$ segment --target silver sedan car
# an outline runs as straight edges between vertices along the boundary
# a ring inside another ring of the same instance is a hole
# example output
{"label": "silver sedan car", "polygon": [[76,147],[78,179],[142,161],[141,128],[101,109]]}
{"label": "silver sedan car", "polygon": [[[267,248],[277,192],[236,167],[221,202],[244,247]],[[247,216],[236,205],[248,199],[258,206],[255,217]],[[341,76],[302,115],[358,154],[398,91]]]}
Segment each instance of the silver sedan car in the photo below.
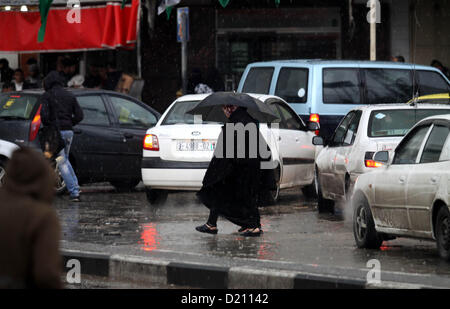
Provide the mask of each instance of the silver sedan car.
{"label": "silver sedan car", "polygon": [[374,157],[375,161],[380,162],[384,166],[370,173],[364,174],[357,178],[352,198],[353,214],[353,228],[355,240],[358,247],[363,248],[379,248],[383,241],[399,236],[436,240],[440,256],[446,260],[450,260],[450,134],[450,114],[427,118],[417,123],[400,142],[392,156],[386,151],[377,152]]}

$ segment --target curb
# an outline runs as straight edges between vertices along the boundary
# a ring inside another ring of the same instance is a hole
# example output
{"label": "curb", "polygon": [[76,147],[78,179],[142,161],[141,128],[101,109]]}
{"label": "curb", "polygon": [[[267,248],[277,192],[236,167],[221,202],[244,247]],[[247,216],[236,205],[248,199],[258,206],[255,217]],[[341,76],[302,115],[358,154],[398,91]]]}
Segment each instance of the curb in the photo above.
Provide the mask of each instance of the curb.
{"label": "curb", "polygon": [[199,288],[220,289],[327,289],[333,288],[344,289],[363,289],[367,287],[366,281],[355,279],[282,270],[262,269],[247,267],[228,267],[196,263],[177,262],[123,255],[111,255],[73,250],[61,250],[65,267],[70,259],[76,259],[80,261],[81,267],[81,274],[105,277],[119,281],[130,281],[146,283],[152,283],[169,284]]}

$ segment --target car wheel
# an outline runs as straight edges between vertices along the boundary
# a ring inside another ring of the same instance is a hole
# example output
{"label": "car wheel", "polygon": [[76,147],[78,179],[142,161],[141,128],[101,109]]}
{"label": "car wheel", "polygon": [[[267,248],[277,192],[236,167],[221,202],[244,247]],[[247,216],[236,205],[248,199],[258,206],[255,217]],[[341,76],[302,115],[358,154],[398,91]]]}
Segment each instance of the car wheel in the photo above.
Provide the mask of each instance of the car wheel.
{"label": "car wheel", "polygon": [[259,198],[261,206],[267,206],[274,205],[278,202],[280,194],[280,172],[279,168],[277,168],[274,173],[275,173],[273,179],[277,179],[276,185],[272,186],[276,189],[264,191],[259,194]]}
{"label": "car wheel", "polygon": [[8,162],[4,159],[0,159],[0,188],[4,183],[4,182],[6,174],[6,162]]}
{"label": "car wheel", "polygon": [[315,185],[317,192],[318,212],[321,213],[334,213],[334,203],[332,200],[324,199],[322,194],[318,169],[316,167],[315,174]]}
{"label": "car wheel", "polygon": [[372,214],[370,208],[366,199],[359,196],[354,202],[355,210],[353,218],[353,231],[355,240],[358,248],[379,249],[383,241],[381,235],[376,232],[375,226]]}
{"label": "car wheel", "polygon": [[145,190],[148,202],[149,202],[151,206],[160,206],[164,205],[166,201],[168,196],[168,192],[166,190],[162,190],[146,188]]}
{"label": "car wheel", "polygon": [[117,191],[124,192],[128,192],[132,190],[139,184],[140,180],[139,179],[135,179],[133,180],[111,180],[110,183],[115,187]]}
{"label": "car wheel", "polygon": [[312,183],[309,185],[301,188],[303,195],[307,198],[316,198],[317,196],[317,182],[315,178]]}
{"label": "car wheel", "polygon": [[447,261],[450,261],[450,214],[448,208],[445,206],[439,210],[436,221],[436,236],[437,248],[439,253],[441,257]]}
{"label": "car wheel", "polygon": [[65,182],[59,170],[57,161],[56,160],[52,162],[52,166],[54,170],[56,178],[55,181],[55,190],[57,195],[61,195],[65,193],[67,189]]}

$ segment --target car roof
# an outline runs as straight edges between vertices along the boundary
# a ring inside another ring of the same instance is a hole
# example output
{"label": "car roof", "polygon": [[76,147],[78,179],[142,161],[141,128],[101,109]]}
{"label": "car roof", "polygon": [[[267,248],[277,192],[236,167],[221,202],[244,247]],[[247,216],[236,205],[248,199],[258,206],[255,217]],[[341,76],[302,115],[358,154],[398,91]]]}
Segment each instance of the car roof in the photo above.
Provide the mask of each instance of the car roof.
{"label": "car roof", "polygon": [[[212,93],[207,93],[209,94],[190,94],[179,97],[176,101],[180,102],[195,101],[202,100],[209,96]],[[273,95],[261,94],[249,93],[245,93],[251,96],[264,102],[268,99],[275,99],[284,100],[281,98]]]}
{"label": "car roof", "polygon": [[376,110],[388,110],[393,109],[391,110],[400,109],[415,109],[413,108],[422,109],[449,109],[450,111],[450,104],[441,104],[435,103],[437,104],[429,103],[420,103],[413,105],[412,105],[405,103],[391,103],[389,104],[376,104],[359,106],[352,109],[353,110],[371,111]]}
{"label": "car roof", "polygon": [[449,122],[450,122],[450,113],[448,114],[436,115],[425,118],[417,123],[416,126],[423,122],[428,121],[439,120],[443,120]]}
{"label": "car roof", "polygon": [[261,66],[274,65],[272,66],[281,65],[339,65],[354,65],[370,67],[395,67],[409,69],[415,68],[416,69],[430,69],[437,70],[436,68],[428,66],[420,65],[409,63],[394,62],[384,61],[374,61],[352,60],[333,60],[311,59],[292,59],[290,60],[278,60],[262,62],[257,62],[249,64],[249,66]]}

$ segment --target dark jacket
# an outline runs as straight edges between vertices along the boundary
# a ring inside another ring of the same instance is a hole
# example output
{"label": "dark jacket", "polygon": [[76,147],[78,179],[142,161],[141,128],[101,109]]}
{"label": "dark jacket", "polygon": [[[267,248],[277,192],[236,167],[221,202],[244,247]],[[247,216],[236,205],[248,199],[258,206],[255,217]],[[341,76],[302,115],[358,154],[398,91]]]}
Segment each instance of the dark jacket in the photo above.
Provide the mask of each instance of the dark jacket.
{"label": "dark jacket", "polygon": [[73,94],[63,88],[63,81],[59,73],[55,71],[51,71],[44,79],[44,88],[46,91],[41,97],[42,108],[41,112],[41,116],[44,126],[53,126],[58,128],[61,130],[70,130],[83,119],[83,112]]}
{"label": "dark jacket", "polygon": [[[262,158],[258,151],[257,156],[253,157],[250,151],[250,134],[245,134],[245,145],[238,145],[236,137],[237,133],[234,131],[234,154],[233,158],[226,158],[226,125],[224,125],[216,147],[216,150],[203,179],[203,186],[197,195],[202,202],[210,209],[214,208],[218,213],[237,225],[248,227],[260,227],[258,207],[258,199],[260,192],[263,188],[261,182],[261,166]],[[244,109],[238,108],[230,117],[228,122],[236,124],[241,123],[245,126],[250,123],[254,123],[258,127],[257,121],[252,118]],[[246,149],[244,158],[238,158],[237,153],[238,146]],[[257,137],[268,149],[268,147],[258,129],[257,133]]]}
{"label": "dark jacket", "polygon": [[58,217],[51,205],[54,193],[54,173],[47,162],[40,153],[29,148],[22,148],[14,153],[7,166],[4,186],[0,188],[0,288],[61,288],[61,278],[62,262],[59,252],[60,227]]}

